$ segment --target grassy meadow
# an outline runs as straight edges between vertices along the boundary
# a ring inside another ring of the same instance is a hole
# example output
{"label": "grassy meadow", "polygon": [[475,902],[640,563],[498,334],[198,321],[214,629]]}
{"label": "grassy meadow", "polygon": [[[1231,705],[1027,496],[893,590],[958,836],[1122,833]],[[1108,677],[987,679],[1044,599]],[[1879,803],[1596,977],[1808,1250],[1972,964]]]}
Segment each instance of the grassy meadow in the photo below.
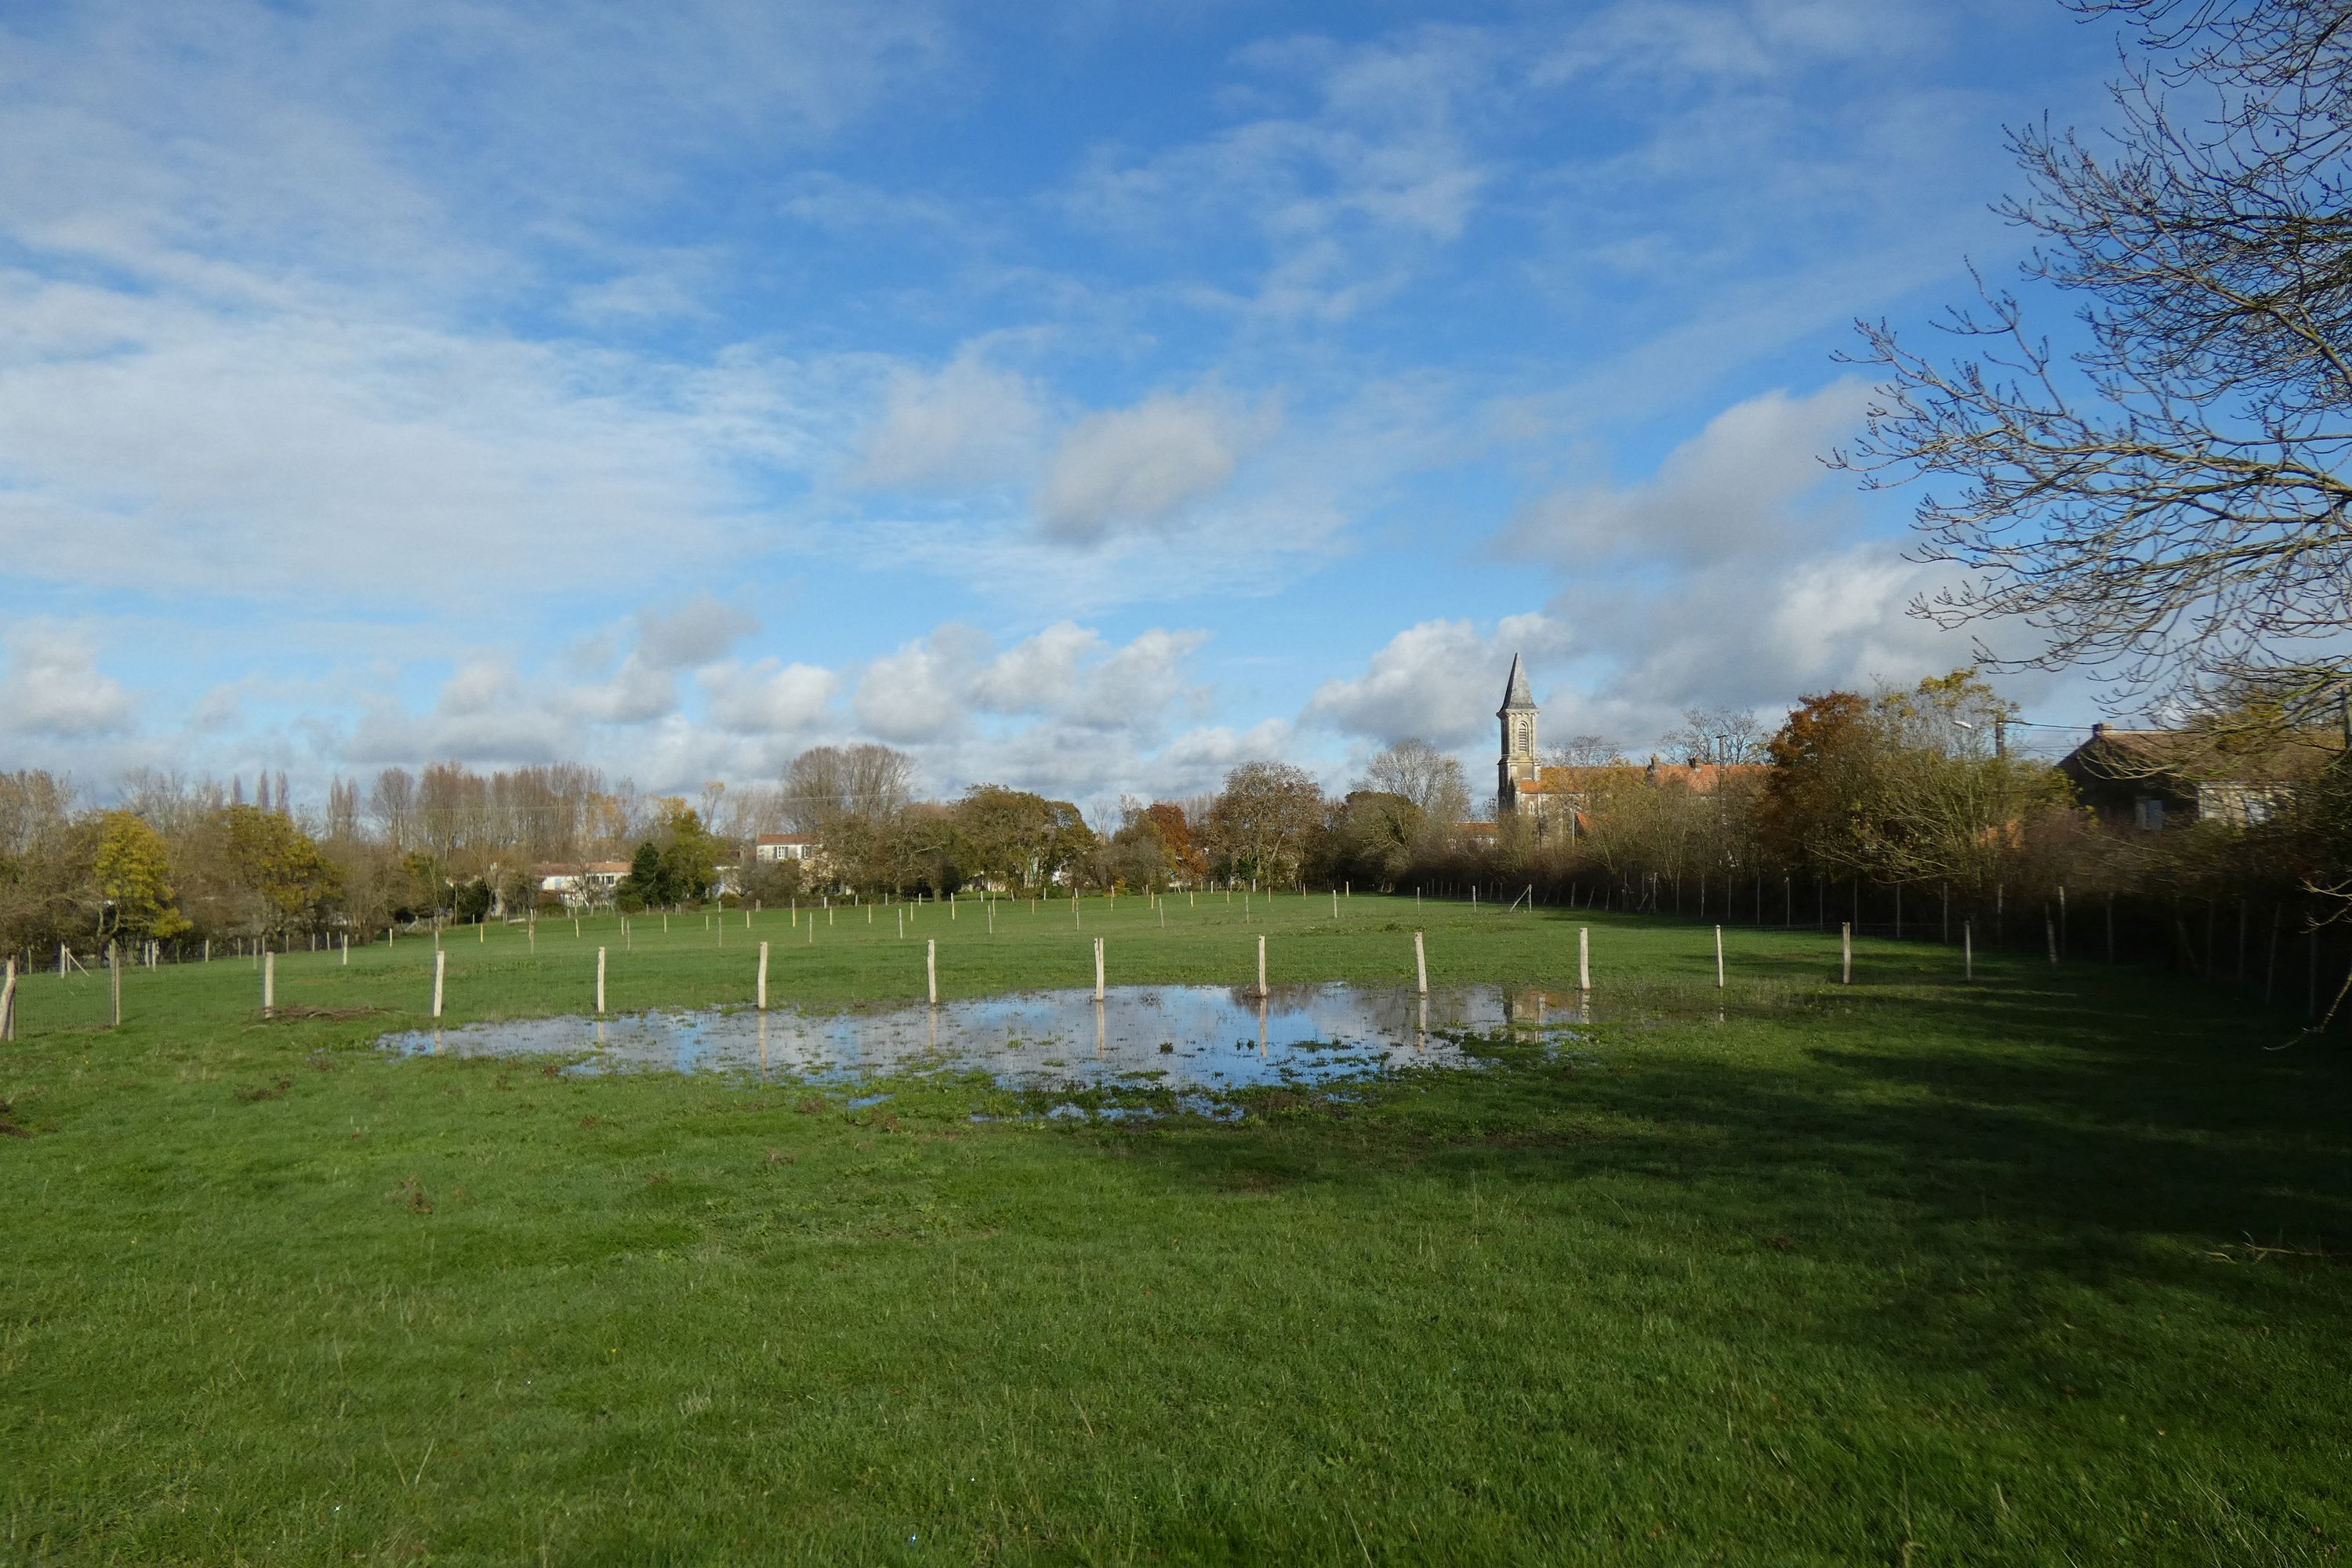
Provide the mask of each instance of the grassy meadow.
{"label": "grassy meadow", "polygon": [[1470,1042],[1486,1065],[1338,1089],[1240,1091],[1241,1118],[1045,1119],[1064,1097],[947,1070],[861,1088],[720,1076],[560,1076],[540,1059],[391,1058],[374,1039],[426,1021],[434,942],[279,957],[271,1021],[250,959],[125,973],[123,1026],[107,1029],[104,975],[26,979],[19,1040],[1,1048],[0,1165],[0,1550],[28,1563],[1469,1562],[1473,1563],[2339,1563],[2352,1518],[2352,1063],[2246,998],[2146,971],[1980,953],[1969,984],[1951,947],[1865,941],[1843,987],[1834,931],[1731,929],[1721,992],[1708,928],[1681,921],[1370,898],[1171,899],[958,907],[820,914],[651,917],[445,932],[448,1022],[587,1011],[603,945],[611,1011],[751,1002],[757,942],[769,942],[772,1005],[919,1004],[930,938],[944,997],[1089,984],[1097,935],[1114,984],[1249,984],[1264,933],[1271,981],[1412,982],[1412,931],[1426,931],[1431,983],[1572,987],[1578,926],[1591,927],[1596,1022]]}

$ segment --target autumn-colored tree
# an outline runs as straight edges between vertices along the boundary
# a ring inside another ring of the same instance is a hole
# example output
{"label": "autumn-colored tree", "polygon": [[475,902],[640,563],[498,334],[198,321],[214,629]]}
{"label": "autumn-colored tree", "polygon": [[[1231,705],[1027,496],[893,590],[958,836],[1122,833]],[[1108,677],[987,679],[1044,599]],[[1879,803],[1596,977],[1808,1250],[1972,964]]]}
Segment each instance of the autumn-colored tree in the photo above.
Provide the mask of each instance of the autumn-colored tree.
{"label": "autumn-colored tree", "polygon": [[234,882],[247,896],[250,914],[267,931],[278,932],[317,917],[340,890],[339,875],[309,836],[289,817],[254,806],[231,805],[219,814],[219,825],[226,841],[227,868]]}
{"label": "autumn-colored tree", "polygon": [[191,921],[174,906],[170,849],[163,837],[146,821],[130,811],[111,810],[99,817],[93,826],[92,879],[100,907],[100,936],[108,941],[133,937],[166,940],[190,929]]}
{"label": "autumn-colored tree", "polygon": [[1766,844],[1787,864],[1844,864],[1856,825],[1864,809],[1875,737],[1867,700],[1855,693],[1834,690],[1803,697],[1765,747],[1772,770],[1767,776],[1760,821]]}
{"label": "autumn-colored tree", "polygon": [[1146,808],[1146,814],[1155,825],[1173,875],[1180,882],[1196,882],[1206,875],[1206,862],[1192,827],[1182,806],[1172,802],[1157,802]]}
{"label": "autumn-colored tree", "polygon": [[1297,882],[1310,839],[1322,829],[1326,806],[1320,788],[1304,770],[1290,764],[1257,762],[1233,768],[1209,815],[1206,835],[1216,857],[1230,875],[1262,879],[1272,886]]}

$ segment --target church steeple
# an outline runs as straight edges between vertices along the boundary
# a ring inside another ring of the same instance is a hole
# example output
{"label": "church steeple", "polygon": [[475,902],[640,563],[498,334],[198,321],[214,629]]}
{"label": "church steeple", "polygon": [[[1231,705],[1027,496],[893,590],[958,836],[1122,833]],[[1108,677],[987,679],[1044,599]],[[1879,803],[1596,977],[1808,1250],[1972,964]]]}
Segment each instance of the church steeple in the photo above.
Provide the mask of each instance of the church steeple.
{"label": "church steeple", "polygon": [[1521,656],[1515,653],[1509,673],[1502,709],[1498,710],[1498,717],[1513,710],[1536,710],[1536,705],[1528,682]]}
{"label": "church steeple", "polygon": [[1497,710],[1501,742],[1498,764],[1496,809],[1499,816],[1517,810],[1520,784],[1533,784],[1540,781],[1537,757],[1538,709],[1533,698],[1521,657],[1515,653],[1502,705]]}

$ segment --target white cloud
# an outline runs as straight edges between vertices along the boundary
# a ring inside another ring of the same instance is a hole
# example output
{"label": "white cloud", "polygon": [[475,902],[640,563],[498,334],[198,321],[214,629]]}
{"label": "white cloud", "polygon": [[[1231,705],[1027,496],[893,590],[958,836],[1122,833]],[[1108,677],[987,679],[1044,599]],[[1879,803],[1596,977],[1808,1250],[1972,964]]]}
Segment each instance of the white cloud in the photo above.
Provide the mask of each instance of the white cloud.
{"label": "white cloud", "polygon": [[1234,476],[1240,447],[1255,435],[1251,421],[1214,398],[1202,395],[1179,396],[1162,394],[1131,407],[1092,415],[1066,433],[1054,456],[1036,503],[1046,535],[1067,543],[1090,544],[1118,529],[1160,522],[1188,504],[1222,489]]}
{"label": "white cloud", "polygon": [[[1115,647],[1098,631],[1065,621],[1000,651],[985,634],[967,626],[946,626],[869,665],[859,680],[853,704],[860,725],[885,739],[906,742],[946,742],[976,735],[982,718],[1041,720],[1062,733],[1118,731],[1137,742],[1157,736],[1172,712],[1197,706],[1202,691],[1184,676],[1183,662],[1207,640],[1202,631],[1150,629]],[[1082,742],[1098,750],[1099,739]]]}
{"label": "white cloud", "polygon": [[1617,558],[1692,561],[1786,543],[1802,531],[1789,508],[1832,478],[1821,458],[1857,426],[1870,394],[1867,383],[1846,377],[1801,398],[1778,391],[1744,401],[1717,415],[1697,434],[1674,448],[1650,480],[1624,489],[1588,486],[1553,491],[1524,510],[1505,539],[1506,549],[1572,565]]}
{"label": "white cloud", "polygon": [[670,184],[678,159],[749,142],[808,145],[868,112],[895,86],[929,74],[946,57],[950,39],[929,3],[872,7],[835,0],[685,0],[656,14],[624,5],[576,7],[561,16],[464,0],[419,0],[394,10],[281,7],[258,0],[215,0],[159,11],[132,0],[100,0],[0,31],[0,142],[17,154],[0,167],[0,206],[53,238],[115,245],[129,252],[236,249],[323,276],[431,279],[484,265],[482,250],[453,242],[467,218],[543,241]]}
{"label": "white cloud", "polygon": [[1589,12],[1537,61],[1531,75],[1539,85],[1601,79],[1609,85],[1701,80],[1748,82],[1783,77],[1815,62],[1884,58],[1917,50],[1937,29],[1936,10],[1885,5],[1884,0],[1744,0],[1732,4],[1684,4],[1670,0],[1637,0]]}
{"label": "white cloud", "polygon": [[869,664],[858,682],[852,701],[859,726],[886,741],[900,742],[940,741],[962,729],[970,720],[964,696],[975,670],[992,650],[989,637],[975,627],[950,625],[935,630],[929,638],[909,644]]}
{"label": "white cloud", "polygon": [[51,621],[38,621],[14,627],[5,638],[7,656],[5,679],[0,679],[0,724],[14,733],[60,738],[87,738],[116,734],[129,729],[136,705],[127,689],[98,668],[98,641],[81,629]]}
{"label": "white cloud", "polygon": [[609,679],[576,683],[553,696],[562,708],[583,720],[609,724],[638,724],[664,717],[677,710],[676,676],[672,670],[654,668],[633,652]]}
{"label": "white cloud", "polygon": [[445,681],[430,710],[414,715],[390,698],[364,700],[358,721],[334,749],[337,762],[351,765],[414,765],[446,759],[491,766],[553,763],[582,755],[585,736],[506,659],[493,655],[469,658]]}
{"label": "white cloud", "polygon": [[785,664],[771,657],[747,665],[730,662],[710,667],[698,676],[710,721],[723,730],[758,735],[795,734],[820,725],[839,681],[833,672],[798,662]]}
{"label": "white cloud", "polygon": [[[368,317],[355,301],[258,315],[122,292],[100,292],[0,271],[0,317],[15,328],[0,344],[0,423],[14,437],[0,467],[0,539],[18,573],[50,581],[257,599],[477,609],[499,604],[523,583],[538,596],[614,587],[657,540],[672,571],[720,559],[748,492],[731,463],[772,450],[793,416],[775,404],[776,371],[746,365],[641,381],[628,366],[593,351],[455,335]],[[96,534],[129,542],[100,563],[75,542]]]}
{"label": "white cloud", "polygon": [[1533,614],[1507,617],[1490,632],[1482,632],[1469,620],[1433,620],[1406,628],[1374,654],[1362,676],[1328,680],[1318,687],[1302,717],[1302,723],[1386,743],[1415,735],[1444,747],[1463,744],[1491,730],[1513,654],[1524,655],[1538,672],[1558,667],[1572,651],[1569,627],[1549,616]]}
{"label": "white cloud", "polygon": [[571,309],[576,316],[592,323],[633,322],[642,325],[675,318],[708,318],[712,314],[702,300],[713,279],[714,258],[699,252],[675,250],[657,255],[644,264],[572,291]]}
{"label": "white cloud", "polygon": [[998,482],[1018,477],[1036,460],[1044,418],[1027,379],[965,354],[929,375],[905,369],[891,376],[881,412],[867,433],[853,476],[858,483],[877,488],[951,487]]}
{"label": "white cloud", "polygon": [[1224,773],[1235,766],[1253,761],[1281,761],[1290,758],[1297,732],[1287,721],[1270,718],[1244,727],[1223,725],[1202,726],[1179,735],[1166,746],[1160,759],[1162,772],[1171,784],[1169,794],[1207,792],[1221,787]]}
{"label": "white cloud", "polygon": [[638,651],[649,668],[660,670],[677,670],[712,663],[724,656],[736,641],[758,630],[761,622],[748,611],[721,602],[706,590],[668,614],[648,610],[635,616]]}
{"label": "white cloud", "polygon": [[1877,679],[1905,683],[1969,662],[1969,636],[1942,630],[1908,614],[1910,601],[1939,582],[1948,569],[1907,562],[1888,541],[1866,541],[1839,552],[1800,557],[1762,571],[1754,563],[1725,563],[1693,572],[1666,590],[1595,602],[1587,621],[1594,637],[1622,653],[1622,672],[1612,684],[1622,700],[1649,702],[1661,710],[1703,701],[1750,704],[1790,703],[1801,693],[1834,687],[1867,691]]}
{"label": "white cloud", "polygon": [[1067,198],[1068,211],[1081,223],[1141,241],[1244,224],[1256,230],[1267,255],[1250,309],[1267,317],[1341,321],[1402,285],[1422,253],[1458,240],[1493,174],[1476,160],[1462,121],[1465,104],[1490,111],[1507,94],[1496,67],[1507,57],[1498,34],[1465,27],[1425,26],[1349,47],[1314,37],[1250,46],[1238,58],[1267,81],[1266,91],[1238,95],[1254,105],[1305,93],[1316,101],[1296,113],[1261,115],[1191,143],[1139,158],[1110,146],[1097,149]]}

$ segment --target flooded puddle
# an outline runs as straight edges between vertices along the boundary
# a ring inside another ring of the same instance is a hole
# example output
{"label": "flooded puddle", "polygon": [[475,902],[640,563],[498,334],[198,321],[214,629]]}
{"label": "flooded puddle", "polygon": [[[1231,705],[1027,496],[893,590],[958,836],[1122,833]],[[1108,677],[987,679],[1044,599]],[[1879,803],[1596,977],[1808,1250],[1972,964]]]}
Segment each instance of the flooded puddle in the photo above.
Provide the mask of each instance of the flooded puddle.
{"label": "flooded puddle", "polygon": [[1574,994],[1495,986],[1451,988],[1423,997],[1403,990],[1329,984],[1276,987],[1263,999],[1241,987],[1179,986],[1115,988],[1099,1003],[1086,990],[1020,994],[874,1013],[824,1014],[741,1009],[647,1013],[599,1020],[577,1016],[499,1022],[388,1035],[382,1045],[405,1054],[478,1056],[593,1053],[571,1070],[730,1070],[810,1079],[852,1079],[905,1071],[979,1068],[1012,1086],[1149,1082],[1174,1089],[1213,1090],[1257,1084],[1326,1081],[1409,1067],[1459,1067],[1472,1061],[1449,1037],[1579,1022]]}

